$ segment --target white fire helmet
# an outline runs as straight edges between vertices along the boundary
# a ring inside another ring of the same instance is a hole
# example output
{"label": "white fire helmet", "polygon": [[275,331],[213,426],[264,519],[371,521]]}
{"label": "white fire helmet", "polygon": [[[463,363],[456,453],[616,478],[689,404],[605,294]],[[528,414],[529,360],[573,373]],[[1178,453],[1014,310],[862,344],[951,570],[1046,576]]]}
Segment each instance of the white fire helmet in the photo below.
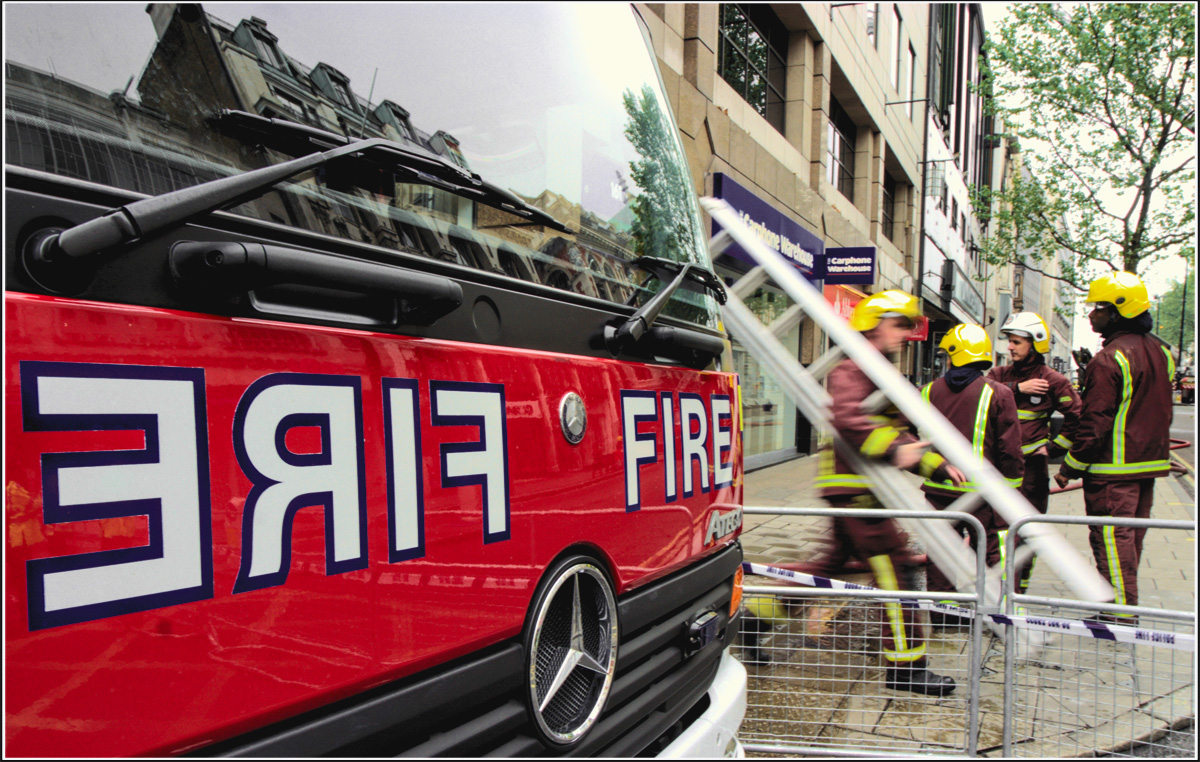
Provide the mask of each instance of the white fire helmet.
{"label": "white fire helmet", "polygon": [[1026,337],[1032,340],[1034,349],[1041,354],[1048,354],[1050,347],[1050,336],[1048,328],[1044,320],[1034,312],[1024,311],[1010,315],[1000,329],[1000,333],[1005,334],[1010,333]]}

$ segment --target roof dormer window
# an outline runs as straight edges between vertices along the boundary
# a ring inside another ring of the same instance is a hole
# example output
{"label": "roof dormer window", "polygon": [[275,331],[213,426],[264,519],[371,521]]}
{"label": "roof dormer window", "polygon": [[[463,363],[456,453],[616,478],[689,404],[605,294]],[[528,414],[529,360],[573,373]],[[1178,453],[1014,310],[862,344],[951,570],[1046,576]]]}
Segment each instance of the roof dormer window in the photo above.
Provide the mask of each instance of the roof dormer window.
{"label": "roof dormer window", "polygon": [[270,39],[257,33],[254,33],[255,51],[261,61],[280,70],[287,70],[281,54]]}
{"label": "roof dormer window", "polygon": [[343,74],[325,63],[320,63],[313,70],[311,76],[313,81],[324,95],[338,105],[354,114],[359,112],[356,100],[349,86],[349,79]]}
{"label": "roof dormer window", "polygon": [[413,129],[409,120],[409,112],[390,100],[384,100],[375,110],[375,116],[380,119],[383,123],[391,125],[400,135],[405,140],[414,141],[415,137]]}
{"label": "roof dormer window", "polygon": [[289,68],[285,58],[278,47],[276,37],[266,29],[266,22],[253,16],[250,20],[243,20],[233,34],[234,40],[242,47],[254,53],[260,62],[283,72],[288,72]]}
{"label": "roof dormer window", "polygon": [[430,142],[435,151],[441,155],[446,156],[457,165],[465,169],[470,169],[466,160],[459,147],[459,142],[454,137],[443,131],[438,131],[433,137]]}

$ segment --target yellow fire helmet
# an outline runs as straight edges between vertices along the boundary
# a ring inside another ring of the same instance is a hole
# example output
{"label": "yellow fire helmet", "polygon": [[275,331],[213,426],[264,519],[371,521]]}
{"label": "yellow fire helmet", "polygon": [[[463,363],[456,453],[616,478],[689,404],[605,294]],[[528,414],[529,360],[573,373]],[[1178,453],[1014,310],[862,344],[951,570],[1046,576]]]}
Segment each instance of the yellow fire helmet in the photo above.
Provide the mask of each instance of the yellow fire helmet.
{"label": "yellow fire helmet", "polygon": [[900,290],[886,290],[862,299],[854,308],[850,316],[849,323],[851,328],[861,333],[876,328],[884,317],[905,317],[914,322],[921,314],[920,304],[916,297]]}
{"label": "yellow fire helmet", "polygon": [[1050,336],[1048,328],[1044,320],[1037,313],[1026,311],[1010,314],[1000,329],[1000,333],[1024,336],[1031,340],[1034,348],[1038,353],[1047,354],[1050,348]]}
{"label": "yellow fire helmet", "polygon": [[1091,282],[1085,303],[1108,303],[1114,305],[1121,316],[1125,318],[1133,318],[1149,310],[1150,303],[1146,287],[1139,277],[1129,272],[1114,272],[1102,276]]}
{"label": "yellow fire helmet", "polygon": [[953,366],[958,367],[977,362],[993,362],[993,355],[990,338],[981,326],[974,324],[959,324],[950,330],[943,338],[939,345],[939,349],[946,351]]}

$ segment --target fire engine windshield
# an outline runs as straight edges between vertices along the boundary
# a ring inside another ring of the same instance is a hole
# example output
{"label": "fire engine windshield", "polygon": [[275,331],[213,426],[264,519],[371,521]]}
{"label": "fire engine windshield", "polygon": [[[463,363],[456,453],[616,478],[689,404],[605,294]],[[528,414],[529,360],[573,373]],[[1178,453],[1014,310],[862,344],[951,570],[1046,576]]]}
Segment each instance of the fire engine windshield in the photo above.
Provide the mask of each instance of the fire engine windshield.
{"label": "fire engine windshield", "polygon": [[[662,284],[631,263],[642,256],[710,266],[692,181],[642,26],[631,7],[623,4],[219,4],[8,4],[5,9],[5,76],[6,164],[154,196],[291,159],[286,129],[260,139],[227,129],[232,111],[356,139],[384,138],[452,163],[494,191],[473,196],[417,175],[395,177],[333,162],[228,211],[612,302],[639,306]],[[716,305],[710,295],[680,288],[664,314],[714,327]]]}

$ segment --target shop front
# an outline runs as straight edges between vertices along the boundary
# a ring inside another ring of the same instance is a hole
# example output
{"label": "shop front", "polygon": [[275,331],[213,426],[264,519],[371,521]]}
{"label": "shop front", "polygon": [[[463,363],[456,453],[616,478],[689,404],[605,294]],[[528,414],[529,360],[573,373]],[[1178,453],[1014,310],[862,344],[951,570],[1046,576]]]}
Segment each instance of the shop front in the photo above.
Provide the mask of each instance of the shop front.
{"label": "shop front", "polygon": [[[867,294],[855,286],[874,285],[877,274],[877,249],[873,246],[837,248],[827,247],[822,239],[726,175],[717,172],[713,179],[713,195],[728,202],[765,245],[781,254],[814,286],[821,290],[834,309],[847,319],[852,308]],[[740,379],[743,402],[743,444],[747,471],[813,452],[816,442],[814,427],[784,394],[782,384],[742,347],[736,335],[731,337],[734,365]],[[805,320],[779,339],[789,353],[806,365],[814,361],[829,345],[812,322]],[[767,283],[744,301],[762,324],[769,325],[793,306],[793,301],[779,289]],[[715,263],[717,274],[730,283],[754,266],[750,257],[735,243]]]}
{"label": "shop front", "polygon": [[[743,407],[743,449],[747,471],[781,462],[814,451],[813,426],[786,396],[778,379],[768,371],[732,336],[734,367],[740,378]],[[713,181],[713,195],[728,202],[766,245],[784,256],[811,282],[819,288],[823,274],[825,247],[821,239],[724,174],[717,173]],[[794,304],[781,289],[765,284],[744,301],[760,322],[768,326]],[[753,260],[734,243],[715,263],[717,274],[730,284],[753,267]],[[812,324],[806,321],[795,327],[779,339],[792,356],[802,359],[802,346],[813,344],[814,337],[804,333],[813,331]]]}

